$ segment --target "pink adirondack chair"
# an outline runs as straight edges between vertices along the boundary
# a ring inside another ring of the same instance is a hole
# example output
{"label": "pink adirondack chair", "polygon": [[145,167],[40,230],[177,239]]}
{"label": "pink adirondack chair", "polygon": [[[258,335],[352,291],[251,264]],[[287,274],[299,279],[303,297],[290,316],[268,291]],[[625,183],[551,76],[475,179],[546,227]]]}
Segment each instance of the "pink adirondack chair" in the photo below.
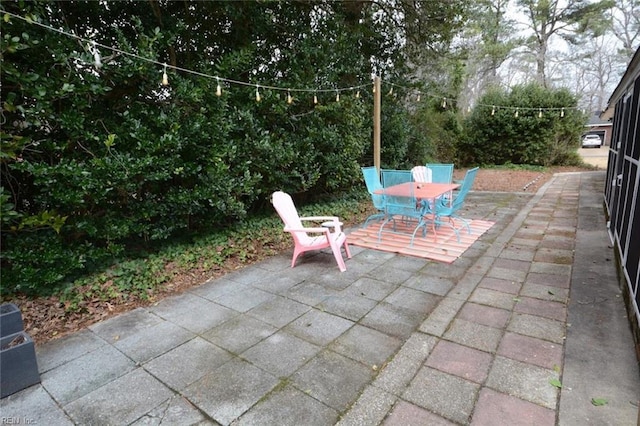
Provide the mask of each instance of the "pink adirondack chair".
{"label": "pink adirondack chair", "polygon": [[[290,195],[281,191],[277,191],[272,194],[271,201],[276,210],[284,223],[284,231],[292,234],[295,245],[291,267],[294,268],[297,257],[302,253],[307,251],[318,250],[330,247],[338,264],[339,268],[342,272],[346,271],[345,263],[340,249],[343,245],[348,258],[352,258],[346,239],[346,235],[341,229],[342,224],[337,216],[325,216],[299,217],[297,210]],[[305,227],[302,221],[317,222],[323,223],[314,227]]]}
{"label": "pink adirondack chair", "polygon": [[430,169],[425,166],[416,166],[411,169],[412,174],[414,182],[425,183],[432,183],[432,174]]}

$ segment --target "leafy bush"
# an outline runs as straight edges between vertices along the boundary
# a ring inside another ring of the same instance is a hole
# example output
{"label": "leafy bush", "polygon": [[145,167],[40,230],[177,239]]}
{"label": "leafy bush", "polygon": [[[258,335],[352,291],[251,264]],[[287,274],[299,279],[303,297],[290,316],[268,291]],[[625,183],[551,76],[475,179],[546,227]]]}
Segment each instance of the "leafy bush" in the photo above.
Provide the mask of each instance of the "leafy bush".
{"label": "leafy bush", "polygon": [[[462,164],[520,164],[557,165],[574,164],[576,151],[586,118],[581,112],[575,109],[577,102],[576,98],[565,89],[550,90],[534,84],[523,86],[516,86],[509,93],[495,88],[479,100],[479,106],[475,108],[465,123],[465,137],[460,140],[457,151]],[[495,109],[493,105],[503,106]]]}
{"label": "leafy bush", "polygon": [[3,263],[12,267],[3,267],[2,278],[4,296],[16,292],[32,295],[49,294],[58,291],[69,282],[86,272],[98,267],[102,267],[110,263],[122,253],[122,246],[113,245],[103,248],[97,247],[87,242],[68,242],[52,230],[43,229],[38,231],[34,231],[17,234],[11,233],[5,237],[4,244],[10,248],[3,247],[2,259]]}
{"label": "leafy bush", "polygon": [[[261,102],[255,102],[255,87],[224,87],[223,96],[216,96],[217,80],[169,71],[170,86],[161,86],[158,66],[127,55],[116,55],[96,69],[93,55],[75,40],[17,19],[3,22],[2,106],[7,124],[0,129],[2,145],[2,292],[48,293],[107,259],[132,250],[153,249],[161,241],[215,226],[222,230],[264,208],[272,190],[321,195],[346,189],[361,181],[358,161],[371,139],[366,99],[321,97],[318,106],[304,98],[288,104],[280,92],[261,89]],[[149,10],[122,26],[105,26],[100,34],[106,43],[148,58],[162,57],[185,27],[179,24],[164,33],[143,18],[153,16]],[[240,70],[261,69],[258,47],[251,45],[219,55],[215,71],[197,61],[186,64],[207,74],[236,75]],[[35,2],[25,5],[19,13],[55,26],[65,25],[70,16],[83,16],[77,3],[60,3],[51,8],[45,3]],[[315,87],[317,75],[298,73],[309,65],[300,62],[297,69],[287,70],[292,86]],[[96,2],[87,4],[95,14],[132,13],[119,3],[106,8]],[[358,70],[328,67],[322,78],[332,82]],[[314,43],[323,35],[315,35],[306,41],[305,49],[322,49]],[[317,51],[305,51],[301,56],[313,61]],[[137,2],[126,3],[134,9],[144,6]],[[350,49],[349,40],[342,40],[345,49]]]}
{"label": "leafy bush", "polygon": [[410,158],[416,159],[413,165],[433,162],[454,163],[456,156],[456,145],[461,136],[462,128],[458,120],[456,112],[450,109],[444,110],[439,101],[433,101],[418,109],[412,116],[413,126],[416,130],[417,138],[416,143],[411,150]]}
{"label": "leafy bush", "polygon": [[[291,247],[292,241],[290,235],[282,231],[282,222],[274,212],[267,216],[258,216],[250,218],[229,229],[223,230],[211,229],[202,234],[194,236],[181,243],[176,241],[168,242],[154,254],[133,258],[126,258],[99,272],[88,274],[70,283],[60,294],[66,310],[70,312],[86,311],[89,302],[97,300],[114,303],[133,300],[146,300],[158,291],[162,285],[170,281],[175,274],[182,274],[196,270],[209,275],[224,269],[227,261],[240,262],[254,261],[276,253],[285,248]],[[355,191],[338,199],[318,203],[297,205],[300,214],[306,216],[325,215],[329,212],[338,216],[347,224],[361,221],[369,213],[363,207],[370,205],[368,196],[364,196],[362,191]]]}

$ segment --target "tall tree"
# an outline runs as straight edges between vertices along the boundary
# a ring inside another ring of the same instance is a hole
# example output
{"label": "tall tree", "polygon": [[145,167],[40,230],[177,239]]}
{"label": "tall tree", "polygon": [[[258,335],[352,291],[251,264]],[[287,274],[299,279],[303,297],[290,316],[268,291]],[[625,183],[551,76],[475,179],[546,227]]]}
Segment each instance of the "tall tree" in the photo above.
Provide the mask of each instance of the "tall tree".
{"label": "tall tree", "polygon": [[612,30],[614,34],[622,43],[622,52],[627,58],[627,62],[630,61],[640,41],[640,0],[616,0],[615,7],[611,10]]}
{"label": "tall tree", "polygon": [[584,45],[563,63],[562,72],[563,80],[574,93],[579,94],[579,106],[592,113],[599,113],[605,106],[608,94],[613,90],[612,85],[616,84],[623,73],[627,59],[625,55],[616,49],[619,45],[614,38],[606,35],[588,40]]}
{"label": "tall tree", "polygon": [[482,42],[479,48],[484,64],[484,69],[490,84],[497,82],[497,71],[500,66],[522,39],[514,36],[514,25],[515,21],[511,18],[507,18],[506,14],[510,6],[510,0],[481,0],[476,3],[471,15],[478,31]]}
{"label": "tall tree", "polygon": [[551,85],[547,73],[547,63],[549,48],[552,37],[558,36],[570,43],[579,43],[579,36],[588,34],[597,36],[605,32],[607,19],[605,12],[614,5],[614,0],[603,0],[595,2],[590,2],[583,0],[517,0],[519,5],[527,19],[527,24],[534,33],[531,42],[531,46],[536,62],[536,76],[537,82],[545,87]]}
{"label": "tall tree", "polygon": [[510,6],[511,0],[480,0],[470,5],[469,22],[463,35],[465,39],[466,58],[465,65],[466,72],[465,81],[466,90],[462,90],[458,98],[460,107],[465,108],[470,105],[490,87],[501,83],[498,70],[514,49],[525,40],[514,35],[514,20],[507,17],[507,12]]}

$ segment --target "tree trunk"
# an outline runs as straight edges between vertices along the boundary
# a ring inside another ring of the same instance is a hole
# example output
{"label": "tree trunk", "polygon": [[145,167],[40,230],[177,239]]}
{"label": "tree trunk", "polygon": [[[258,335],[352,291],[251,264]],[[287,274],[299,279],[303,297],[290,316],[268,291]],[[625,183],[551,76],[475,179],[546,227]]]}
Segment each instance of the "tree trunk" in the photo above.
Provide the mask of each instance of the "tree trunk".
{"label": "tree trunk", "polygon": [[546,65],[547,44],[547,40],[545,37],[541,37],[539,42],[536,54],[536,81],[541,85],[546,88],[548,87],[547,82],[545,69]]}

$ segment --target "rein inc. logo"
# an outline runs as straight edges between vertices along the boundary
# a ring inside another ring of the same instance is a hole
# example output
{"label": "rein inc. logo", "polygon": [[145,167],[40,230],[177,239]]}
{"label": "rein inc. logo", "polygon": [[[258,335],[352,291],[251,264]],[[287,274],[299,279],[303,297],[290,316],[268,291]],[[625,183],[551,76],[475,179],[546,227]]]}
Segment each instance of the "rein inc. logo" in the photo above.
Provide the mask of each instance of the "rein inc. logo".
{"label": "rein inc. logo", "polygon": [[0,425],[34,425],[38,423],[35,419],[27,417],[0,417]]}

